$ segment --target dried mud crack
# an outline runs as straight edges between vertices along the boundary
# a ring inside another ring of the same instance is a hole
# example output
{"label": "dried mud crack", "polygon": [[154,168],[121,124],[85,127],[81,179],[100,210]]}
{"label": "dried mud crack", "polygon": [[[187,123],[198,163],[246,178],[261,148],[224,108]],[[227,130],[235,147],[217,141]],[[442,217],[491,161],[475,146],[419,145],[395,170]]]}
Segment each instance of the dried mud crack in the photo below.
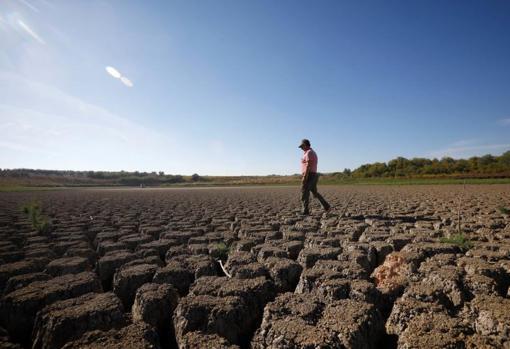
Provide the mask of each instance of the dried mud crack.
{"label": "dried mud crack", "polygon": [[[325,214],[315,205],[310,216],[299,215],[296,188],[278,188],[75,190],[39,192],[0,193],[0,348],[378,348],[510,348],[510,218],[497,208],[510,203],[510,185],[463,186],[368,187],[329,187],[322,190],[335,209]],[[20,207],[34,200],[39,202],[44,214],[51,218],[52,230],[44,235],[35,231]]]}

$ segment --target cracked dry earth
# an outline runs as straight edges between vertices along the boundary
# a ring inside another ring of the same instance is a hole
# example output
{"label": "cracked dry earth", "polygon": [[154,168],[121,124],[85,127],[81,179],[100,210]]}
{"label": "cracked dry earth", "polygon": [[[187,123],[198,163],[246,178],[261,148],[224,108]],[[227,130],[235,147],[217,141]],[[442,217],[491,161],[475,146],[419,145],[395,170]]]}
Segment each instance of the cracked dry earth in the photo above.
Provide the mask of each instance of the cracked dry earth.
{"label": "cracked dry earth", "polygon": [[[325,215],[318,206],[313,206],[312,215],[304,217],[299,214],[298,188],[133,189],[99,190],[70,190],[0,194],[0,348],[388,348],[510,348],[510,219],[498,207],[510,205],[510,186],[445,186],[362,186],[322,187],[321,191],[335,208]],[[20,206],[35,198],[53,222],[53,231],[46,236],[34,232]],[[472,248],[465,250],[455,244],[440,242],[440,238],[457,232],[460,224],[461,231],[472,241]],[[217,261],[221,255],[224,260],[224,268],[231,278],[227,277]]]}

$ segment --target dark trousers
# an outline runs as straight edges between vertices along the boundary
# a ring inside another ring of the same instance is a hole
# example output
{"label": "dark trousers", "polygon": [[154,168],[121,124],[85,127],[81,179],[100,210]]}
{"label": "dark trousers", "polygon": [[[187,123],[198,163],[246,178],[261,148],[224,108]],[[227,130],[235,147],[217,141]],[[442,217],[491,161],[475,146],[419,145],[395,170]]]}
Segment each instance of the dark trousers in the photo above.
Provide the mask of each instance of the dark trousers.
{"label": "dark trousers", "polygon": [[324,209],[329,209],[330,205],[328,203],[317,190],[317,185],[319,177],[318,173],[309,173],[307,180],[302,184],[301,191],[301,195],[302,209],[304,213],[310,212],[308,207],[309,205],[310,191],[316,199],[318,199]]}

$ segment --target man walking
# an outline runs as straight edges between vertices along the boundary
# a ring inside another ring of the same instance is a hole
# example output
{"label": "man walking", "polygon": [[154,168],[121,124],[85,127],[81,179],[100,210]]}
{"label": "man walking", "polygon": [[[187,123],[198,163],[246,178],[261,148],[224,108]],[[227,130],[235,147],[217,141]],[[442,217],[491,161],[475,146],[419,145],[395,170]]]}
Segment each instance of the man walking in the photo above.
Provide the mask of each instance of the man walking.
{"label": "man walking", "polygon": [[325,211],[330,210],[330,204],[317,192],[318,175],[317,171],[318,159],[317,155],[311,147],[310,141],[307,139],[303,139],[299,147],[303,150],[304,154],[301,160],[302,183],[301,188],[302,214],[309,215],[309,202],[310,192],[318,199]]}

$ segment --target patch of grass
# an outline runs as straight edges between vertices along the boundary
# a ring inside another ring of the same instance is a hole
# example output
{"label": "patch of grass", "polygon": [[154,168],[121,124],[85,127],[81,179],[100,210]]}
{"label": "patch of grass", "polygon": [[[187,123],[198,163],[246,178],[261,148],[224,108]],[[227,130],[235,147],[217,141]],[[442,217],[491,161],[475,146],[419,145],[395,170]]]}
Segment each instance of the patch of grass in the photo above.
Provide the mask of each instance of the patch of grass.
{"label": "patch of grass", "polygon": [[223,261],[225,261],[227,260],[230,249],[230,247],[226,244],[223,242],[221,242],[216,244],[215,249],[213,255],[213,257],[219,259]]}
{"label": "patch of grass", "polygon": [[473,247],[473,243],[467,238],[465,236],[462,232],[458,234],[453,235],[450,237],[446,237],[440,238],[440,242],[443,243],[447,243],[454,244],[458,246],[464,251],[468,250]]}
{"label": "patch of grass", "polygon": [[501,205],[498,209],[501,214],[509,215],[510,213],[510,209],[506,207],[502,206]]}
{"label": "patch of grass", "polygon": [[48,217],[47,217],[42,214],[42,210],[38,202],[32,201],[22,206],[22,211],[27,215],[30,222],[32,226],[38,233],[42,234],[46,234],[50,232],[52,227]]}

